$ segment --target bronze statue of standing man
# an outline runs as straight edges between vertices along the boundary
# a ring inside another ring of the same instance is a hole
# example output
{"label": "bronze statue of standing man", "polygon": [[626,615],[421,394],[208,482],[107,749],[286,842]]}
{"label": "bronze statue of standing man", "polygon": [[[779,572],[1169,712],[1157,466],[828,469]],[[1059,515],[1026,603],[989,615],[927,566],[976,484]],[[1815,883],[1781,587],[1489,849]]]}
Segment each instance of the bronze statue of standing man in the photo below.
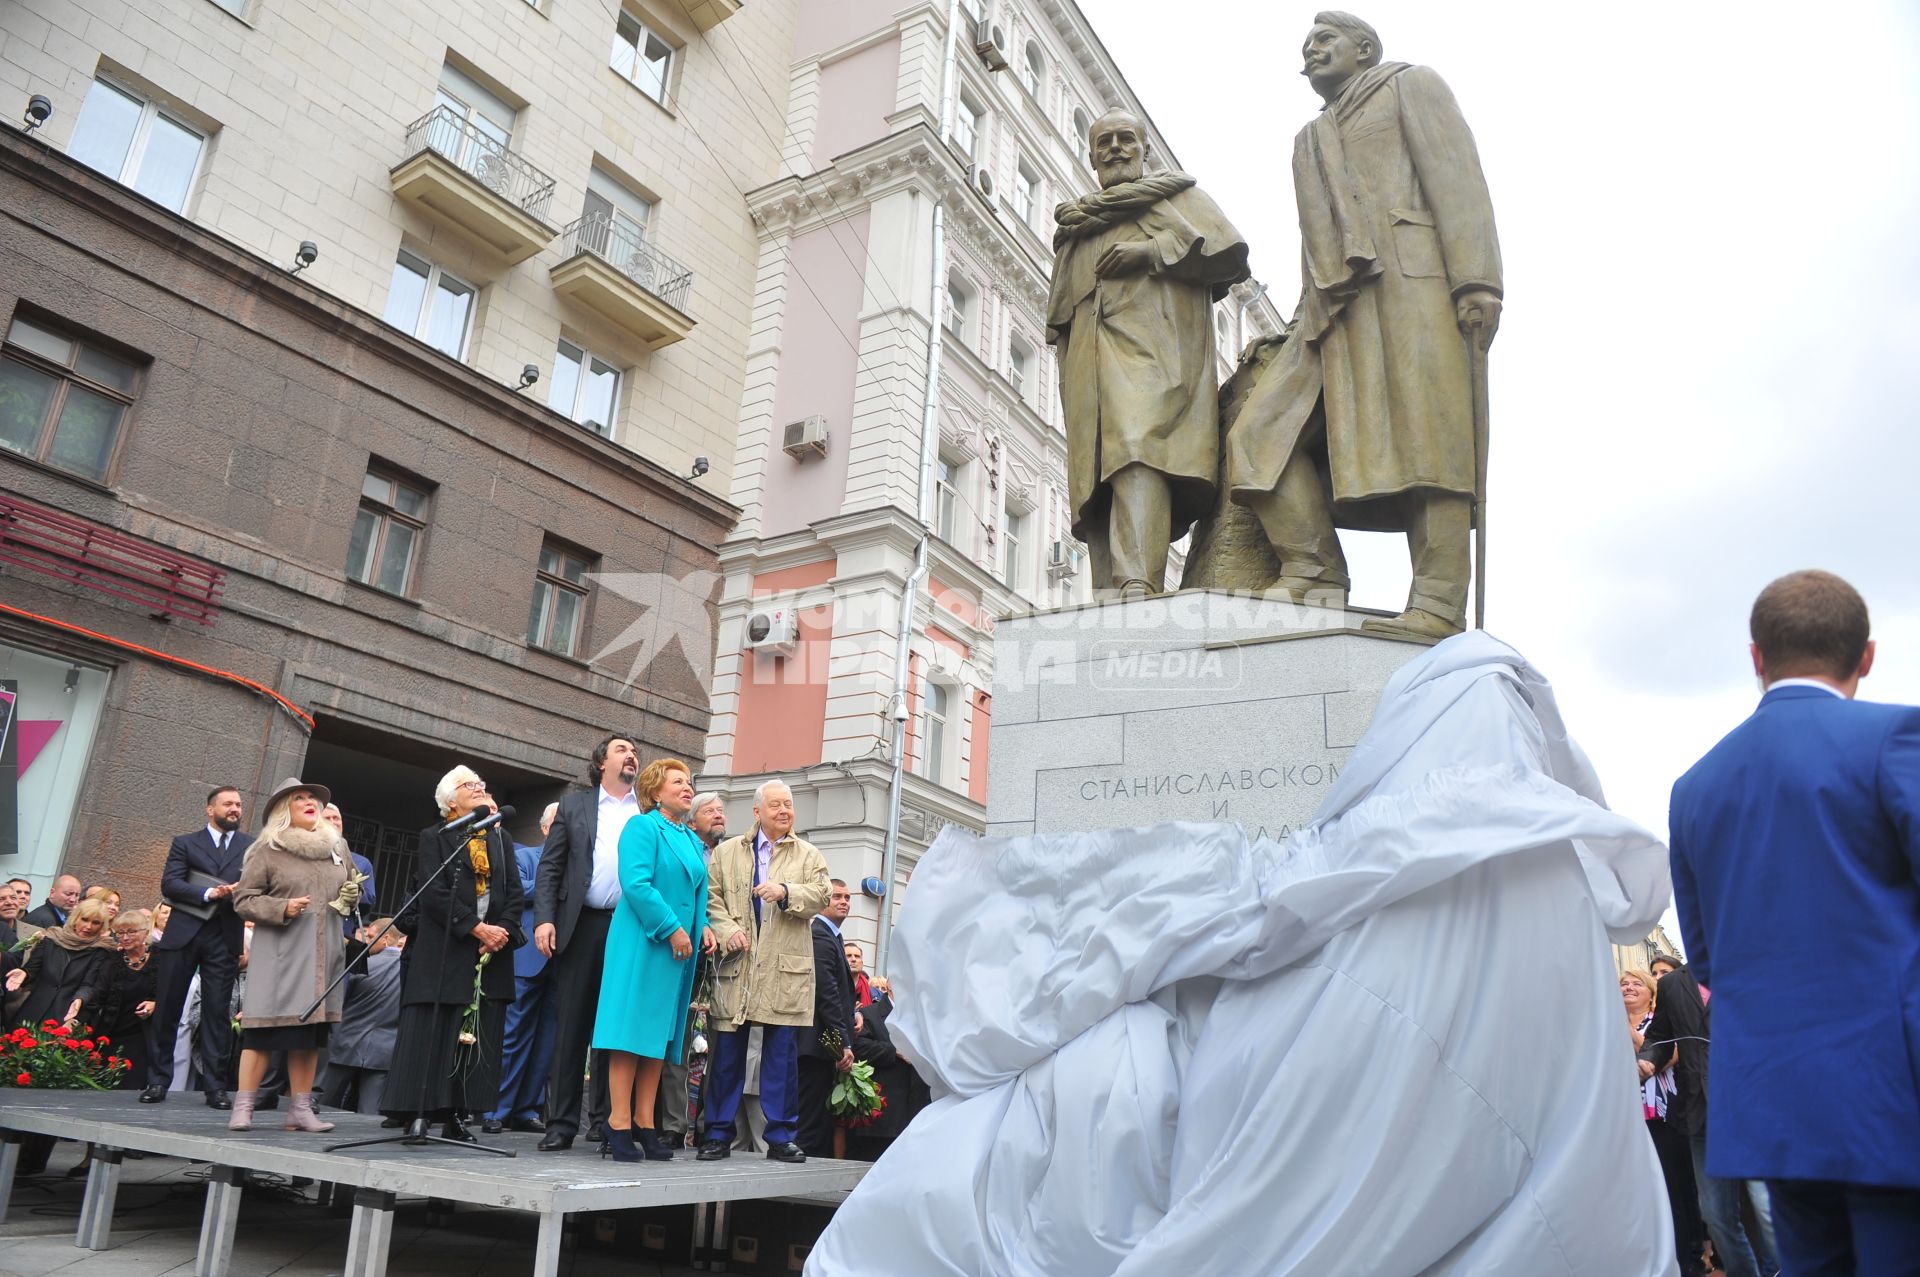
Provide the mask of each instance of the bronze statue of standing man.
{"label": "bronze statue of standing man", "polygon": [[1252,392],[1229,433],[1227,467],[1232,497],[1256,512],[1282,564],[1282,586],[1296,597],[1344,599],[1349,577],[1334,527],[1407,533],[1414,581],[1405,611],[1398,618],[1367,622],[1367,629],[1440,638],[1462,629],[1469,583],[1476,454],[1468,341],[1492,342],[1502,307],[1501,263],[1491,203],[1472,135],[1445,83],[1430,68],[1381,61],[1382,45],[1373,27],[1348,13],[1319,12],[1303,47],[1306,75],[1327,106],[1295,139],[1293,171],[1302,235],[1302,297],[1284,346]]}
{"label": "bronze statue of standing man", "polygon": [[1047,313],[1048,341],[1057,347],[1068,444],[1068,475],[1074,535],[1089,546],[1093,586],[1131,597],[1163,591],[1170,543],[1213,506],[1220,449],[1212,305],[1249,274],[1247,245],[1190,176],[1177,172],[1145,173],[1150,144],[1142,121],[1125,111],[1108,111],[1089,128],[1091,159],[1103,189],[1056,208],[1055,261]]}

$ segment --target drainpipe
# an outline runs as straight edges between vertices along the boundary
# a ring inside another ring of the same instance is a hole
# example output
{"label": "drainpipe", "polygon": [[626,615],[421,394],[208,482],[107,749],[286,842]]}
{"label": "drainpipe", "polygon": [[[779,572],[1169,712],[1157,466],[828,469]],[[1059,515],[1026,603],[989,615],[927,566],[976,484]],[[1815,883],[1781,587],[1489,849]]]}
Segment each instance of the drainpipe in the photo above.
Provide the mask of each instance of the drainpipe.
{"label": "drainpipe", "polygon": [[[932,240],[926,375],[920,445],[917,514],[919,525],[913,566],[906,581],[900,611],[900,631],[896,651],[894,690],[890,712],[892,720],[892,771],[881,880],[883,884],[874,966],[877,974],[886,975],[893,923],[908,717],[911,640],[919,595],[929,575],[929,554],[933,516],[931,508],[938,427],[939,385],[945,328],[941,320],[945,272],[944,195],[936,198],[932,210]],[[944,146],[952,124],[955,99],[957,40],[960,18],[960,0],[949,0],[941,90],[939,143]]]}

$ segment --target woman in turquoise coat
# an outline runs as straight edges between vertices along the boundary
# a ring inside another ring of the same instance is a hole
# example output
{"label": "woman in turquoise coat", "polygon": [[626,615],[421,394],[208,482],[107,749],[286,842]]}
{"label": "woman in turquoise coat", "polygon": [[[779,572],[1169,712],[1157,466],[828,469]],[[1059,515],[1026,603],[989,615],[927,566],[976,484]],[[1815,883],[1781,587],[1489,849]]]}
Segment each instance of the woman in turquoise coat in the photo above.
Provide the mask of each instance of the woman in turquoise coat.
{"label": "woman in turquoise coat", "polygon": [[707,874],[704,844],[688,826],[694,790],[686,763],[663,758],[648,764],[634,785],[644,813],[628,820],[618,842],[619,900],[610,927],[592,1046],[608,1052],[609,1111],[605,1151],[618,1161],[671,1160],[673,1154],[654,1129],[654,1105],[664,1059],[680,1060],[695,975],[694,934],[709,953],[713,946],[712,932],[705,927]]}

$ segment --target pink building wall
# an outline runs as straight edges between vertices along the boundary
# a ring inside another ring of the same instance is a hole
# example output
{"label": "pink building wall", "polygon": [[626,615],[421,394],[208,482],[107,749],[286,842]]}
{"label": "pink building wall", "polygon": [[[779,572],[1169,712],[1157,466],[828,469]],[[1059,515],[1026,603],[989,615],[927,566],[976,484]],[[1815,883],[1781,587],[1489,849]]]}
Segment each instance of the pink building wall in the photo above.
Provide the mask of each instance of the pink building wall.
{"label": "pink building wall", "polygon": [[881,138],[890,131],[885,118],[895,110],[901,41],[896,37],[821,67],[818,89],[819,100],[813,156],[814,169],[827,168],[836,157]]}
{"label": "pink building wall", "polygon": [[984,690],[976,690],[973,698],[971,736],[972,745],[967,788],[970,798],[984,806],[986,802],[989,759],[991,694]]}
{"label": "pink building wall", "polygon": [[795,24],[795,60],[800,61],[832,50],[893,23],[895,13],[901,7],[896,0],[802,0]]}
{"label": "pink building wall", "polygon": [[[828,687],[824,674],[832,638],[832,608],[805,608],[800,611],[799,647],[795,655],[782,661],[749,654],[741,678],[737,710],[733,770],[739,774],[791,770],[821,762]],[[835,559],[755,575],[752,590],[756,597],[804,590],[828,584],[838,567]]]}
{"label": "pink building wall", "polygon": [[[763,491],[763,536],[774,537],[803,529],[814,522],[840,513],[844,502],[858,365],[859,319],[864,293],[863,263],[867,256],[870,213],[864,208],[850,218],[794,236],[789,242],[786,305],[781,334],[781,355],[773,402],[773,427]],[[828,418],[829,432],[827,456],[795,460],[780,449],[784,425],[815,414]]]}

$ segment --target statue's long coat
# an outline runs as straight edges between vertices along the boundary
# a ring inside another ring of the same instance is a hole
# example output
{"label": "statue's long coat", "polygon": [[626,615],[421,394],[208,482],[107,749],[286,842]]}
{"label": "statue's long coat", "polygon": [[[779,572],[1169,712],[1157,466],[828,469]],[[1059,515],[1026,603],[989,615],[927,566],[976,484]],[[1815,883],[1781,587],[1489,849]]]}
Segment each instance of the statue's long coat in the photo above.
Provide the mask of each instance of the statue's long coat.
{"label": "statue's long coat", "polygon": [[1457,325],[1454,298],[1465,289],[1502,290],[1501,262],[1491,203],[1473,139],[1448,87],[1430,68],[1389,63],[1356,75],[1323,116],[1296,137],[1293,168],[1302,226],[1303,298],[1286,346],[1236,419],[1228,441],[1228,483],[1235,494],[1271,492],[1318,403],[1324,401],[1327,458],[1338,526],[1401,531],[1398,495],[1412,489],[1474,491],[1474,441],[1466,343]]}
{"label": "statue's long coat", "polygon": [[[1218,475],[1219,437],[1212,304],[1249,274],[1246,244],[1210,198],[1193,186],[1146,208],[1140,216],[1062,245],[1055,263],[1047,314],[1048,338],[1058,351],[1068,450],[1068,482],[1075,535],[1086,541],[1099,523],[1088,524],[1106,505],[1108,479],[1127,463],[1143,463],[1172,479],[1174,537],[1211,507]],[[1153,274],[1097,280],[1093,267],[1113,243],[1150,241],[1157,260]]]}

